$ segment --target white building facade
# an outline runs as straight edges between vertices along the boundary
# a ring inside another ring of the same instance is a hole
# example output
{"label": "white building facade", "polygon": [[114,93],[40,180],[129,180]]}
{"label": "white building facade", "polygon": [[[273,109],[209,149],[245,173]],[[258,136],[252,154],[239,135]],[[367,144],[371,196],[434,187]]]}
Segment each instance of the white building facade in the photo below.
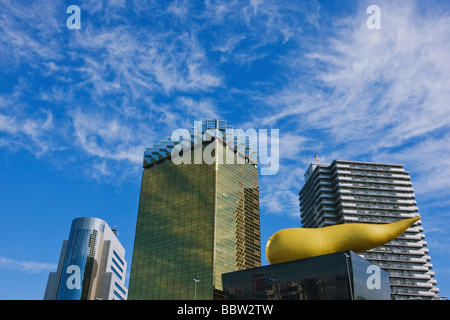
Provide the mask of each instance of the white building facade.
{"label": "white building facade", "polygon": [[125,258],[125,251],[117,237],[117,233],[109,227],[105,221],[97,218],[88,218],[82,217],[73,220],[68,240],[63,241],[63,244],[57,270],[50,273],[45,294],[43,300],[127,300],[128,291],[125,285],[127,265]]}

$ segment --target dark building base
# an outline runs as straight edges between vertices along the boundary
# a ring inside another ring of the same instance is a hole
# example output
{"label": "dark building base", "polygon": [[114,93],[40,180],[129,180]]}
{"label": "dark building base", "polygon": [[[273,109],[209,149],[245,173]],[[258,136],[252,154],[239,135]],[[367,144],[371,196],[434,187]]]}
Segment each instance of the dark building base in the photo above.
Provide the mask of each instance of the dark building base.
{"label": "dark building base", "polygon": [[255,268],[222,274],[224,300],[354,300],[390,300],[390,285],[388,273],[354,253],[350,251],[336,253]]}

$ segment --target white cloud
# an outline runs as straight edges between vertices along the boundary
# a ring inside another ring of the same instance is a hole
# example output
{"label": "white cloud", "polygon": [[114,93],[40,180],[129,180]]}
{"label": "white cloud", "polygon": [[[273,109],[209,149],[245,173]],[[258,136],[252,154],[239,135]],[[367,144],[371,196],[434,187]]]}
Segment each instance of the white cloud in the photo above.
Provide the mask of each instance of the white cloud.
{"label": "white cloud", "polygon": [[426,194],[431,197],[440,197],[448,193],[450,170],[450,134],[448,132],[441,137],[436,138],[432,136],[428,137],[417,143],[401,150],[383,152],[374,156],[375,160],[389,161],[404,164],[405,170],[410,171],[415,177],[413,184],[416,194]]}
{"label": "white cloud", "polygon": [[[100,3],[93,1],[87,2],[81,9],[89,15],[82,15],[83,28],[75,33],[54,25],[68,18],[63,5],[48,4],[47,10],[40,10],[41,3],[34,5],[7,2],[0,9],[0,49],[5,58],[0,63],[8,63],[6,70],[12,73],[15,81],[14,92],[0,96],[0,119],[1,147],[12,149],[27,149],[38,157],[49,151],[64,149],[67,154],[61,156],[70,161],[92,159],[91,166],[92,172],[111,174],[111,170],[105,170],[105,161],[129,162],[133,165],[142,163],[142,156],[145,145],[155,143],[163,137],[165,127],[172,126],[172,130],[188,117],[206,116],[217,117],[214,99],[189,97],[200,92],[207,92],[222,85],[222,76],[210,62],[195,30],[183,30],[159,29],[160,24],[137,25],[133,23],[111,23],[121,18],[115,13],[126,9],[123,1]],[[163,12],[159,9],[146,11],[152,23]],[[180,11],[171,5],[172,13],[182,14],[186,3],[180,3]],[[182,107],[174,105],[178,101],[175,97],[179,94],[185,99]],[[40,113],[35,110],[40,99],[46,107]],[[159,96],[164,96],[165,101],[154,102]],[[21,67],[21,73],[13,73],[16,67]],[[141,3],[147,9],[151,2]]]}
{"label": "white cloud", "polygon": [[120,123],[117,119],[108,120],[103,114],[90,112],[86,113],[77,108],[72,114],[74,132],[77,142],[80,146],[88,155],[110,160],[125,160],[135,164],[142,162],[142,157],[145,147],[139,144],[139,136],[138,131],[133,131],[137,128],[132,129],[124,124]]}
{"label": "white cloud", "polygon": [[306,24],[316,24],[320,5],[315,1],[300,2],[284,1],[266,1],[262,0],[246,2],[238,1],[212,1],[205,1],[205,11],[197,16],[205,21],[203,28],[214,34],[214,40],[211,44],[211,50],[221,52],[221,62],[233,62],[242,67],[247,67],[253,63],[272,54],[274,50],[294,39],[298,40],[303,36],[302,27]]}
{"label": "white cloud", "polygon": [[43,109],[33,115],[32,119],[27,117],[23,118],[18,116],[5,114],[0,113],[0,133],[6,134],[2,144],[13,148],[24,148],[32,152],[36,156],[38,157],[50,150],[56,149],[49,136],[54,126],[52,111]]}
{"label": "white cloud", "polygon": [[[85,81],[79,85],[90,84],[96,88],[96,96],[101,97],[108,93],[121,92],[128,94],[135,98],[162,92],[169,94],[177,90],[189,92],[205,90],[219,86],[222,80],[214,71],[194,34],[169,32],[154,32],[144,29],[120,25],[104,29],[88,29],[82,34],[77,35],[77,40],[73,45],[74,49],[87,51],[81,58],[83,63],[78,69]],[[102,59],[98,59],[99,55]]]}
{"label": "white cloud", "polygon": [[[427,152],[426,141],[432,133],[434,148],[441,156],[440,165],[449,166],[444,161],[447,139],[441,133],[450,126],[450,110],[447,105],[450,97],[450,65],[446,62],[450,48],[449,15],[437,14],[430,19],[423,18],[413,2],[380,2],[383,22],[381,30],[368,30],[365,23],[367,2],[362,3],[354,16],[338,18],[330,28],[321,25],[321,5],[314,1],[302,3],[261,1],[237,2],[206,1],[202,10],[187,1],[176,1],[166,6],[150,1],[135,1],[136,14],[141,18],[157,18],[167,23],[168,28],[160,29],[150,23],[144,26],[111,22],[121,18],[111,13],[126,9],[123,1],[86,3],[85,9],[102,23],[85,23],[83,29],[66,39],[56,21],[66,18],[65,12],[59,17],[60,5],[41,12],[33,5],[14,6],[10,0],[3,6],[0,39],[0,47],[9,61],[24,62],[29,71],[45,75],[48,85],[40,87],[34,99],[40,99],[52,106],[37,115],[34,103],[26,100],[28,91],[36,87],[22,79],[14,93],[0,96],[0,130],[4,135],[1,140],[2,147],[15,146],[31,150],[38,144],[39,154],[51,150],[81,148],[83,156],[94,157],[93,170],[107,174],[112,172],[103,170],[105,161],[125,161],[137,164],[141,162],[143,146],[155,143],[176,128],[187,126],[199,118],[219,118],[224,115],[243,121],[236,114],[246,111],[255,116],[243,127],[280,129],[281,158],[303,162],[317,151],[328,159],[368,157],[377,158],[392,158],[393,154],[417,159],[410,170],[425,172],[419,165],[423,163],[414,148]],[[286,72],[284,83],[275,83],[269,79],[262,79],[258,85],[248,84],[244,90],[234,90],[220,64],[226,62],[247,67],[262,57],[267,57],[288,43],[291,51],[281,51],[270,59]],[[306,25],[317,27],[317,37],[312,37],[302,32]],[[434,185],[444,189],[448,184],[442,178]],[[245,106],[250,96],[257,106]],[[30,19],[37,12],[36,20]],[[222,97],[214,96],[219,91]]]}
{"label": "white cloud", "polygon": [[[361,4],[355,15],[338,19],[333,26],[332,37],[312,45],[308,54],[294,53],[283,59],[290,71],[286,85],[276,93],[258,97],[257,101],[265,102],[267,107],[263,109],[266,125],[279,126],[281,131],[285,128],[289,131],[294,127],[301,129],[295,134],[308,136],[303,148],[309,153],[315,148],[330,160],[334,158],[354,160],[358,159],[387,161],[393,159],[399,162],[411,164],[408,169],[419,175],[420,185],[418,189],[427,192],[439,190],[446,192],[450,186],[449,180],[444,178],[450,164],[447,159],[449,142],[447,134],[450,124],[450,109],[447,104],[450,99],[450,65],[447,58],[450,53],[450,15],[434,13],[432,17],[423,17],[415,1],[381,1],[382,30],[369,30],[365,23],[368,16],[365,12],[367,1]],[[303,126],[309,131],[301,130]]]}
{"label": "white cloud", "polygon": [[284,159],[298,159],[301,157],[301,153],[304,152],[303,148],[308,139],[308,138],[303,135],[295,134],[294,132],[290,132],[286,133],[280,132],[280,142],[279,140],[280,146],[280,157]]}
{"label": "white cloud", "polygon": [[16,129],[14,125],[14,119],[11,117],[0,114],[0,131],[5,131],[9,133],[15,133]]}
{"label": "white cloud", "polygon": [[[177,98],[177,104],[173,106],[174,109],[179,110],[179,113],[191,119],[197,120],[206,119],[215,119],[219,118],[219,113],[215,104],[215,102],[210,99],[193,100],[193,98],[185,96],[181,96]],[[186,124],[189,126],[193,125],[193,121],[192,123]]]}
{"label": "white cloud", "polygon": [[287,164],[281,161],[280,168],[276,175],[259,177],[260,191],[260,206],[262,211],[267,214],[274,214],[299,219],[300,214],[299,207],[299,200],[298,195],[304,179],[304,168],[299,163],[291,164],[293,163]]}
{"label": "white cloud", "polygon": [[65,19],[65,11],[60,4],[54,4],[50,5],[40,2],[31,2],[24,4],[6,0],[1,2],[0,11],[0,46],[3,58],[0,63],[6,63],[9,68],[14,68],[22,64],[35,63],[39,64],[41,60],[57,59],[61,58],[61,48],[55,38],[58,39],[60,34],[62,25],[59,18]]}
{"label": "white cloud", "polygon": [[31,273],[47,272],[52,271],[56,271],[57,265],[55,264],[46,263],[33,261],[21,261],[8,258],[4,257],[0,257],[0,268],[11,269],[24,272]]}

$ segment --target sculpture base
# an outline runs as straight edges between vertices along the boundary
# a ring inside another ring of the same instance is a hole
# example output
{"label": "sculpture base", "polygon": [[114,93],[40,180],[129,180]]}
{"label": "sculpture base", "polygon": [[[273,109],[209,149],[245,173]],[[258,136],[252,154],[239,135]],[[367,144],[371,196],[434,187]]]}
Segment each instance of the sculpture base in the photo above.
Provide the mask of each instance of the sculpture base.
{"label": "sculpture base", "polygon": [[223,274],[222,276],[224,300],[362,300],[390,300],[390,285],[388,273],[359,256],[351,251],[345,251],[336,253],[265,266]]}

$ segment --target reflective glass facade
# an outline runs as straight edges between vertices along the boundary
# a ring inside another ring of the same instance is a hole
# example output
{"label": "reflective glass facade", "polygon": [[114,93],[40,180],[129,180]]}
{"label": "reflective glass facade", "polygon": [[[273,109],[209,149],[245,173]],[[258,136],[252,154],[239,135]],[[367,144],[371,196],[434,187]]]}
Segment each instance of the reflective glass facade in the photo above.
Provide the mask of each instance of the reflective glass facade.
{"label": "reflective glass facade", "polygon": [[[129,299],[220,299],[222,295],[222,273],[260,266],[261,260],[260,252],[258,171],[255,164],[250,163],[220,139],[215,139],[199,147],[202,152],[190,152],[191,164],[175,164],[169,156],[146,166],[143,172],[130,280]],[[212,164],[208,164],[200,158],[205,152],[209,152],[217,160]],[[232,163],[218,160],[219,155],[224,158],[233,159]]]}
{"label": "reflective glass facade", "polygon": [[124,256],[125,251],[114,233],[104,221],[98,218],[82,217],[73,220],[68,240],[64,240],[57,271],[50,274],[44,300],[110,300],[115,299],[124,301],[127,297],[127,289],[125,285],[125,278],[127,266]]}
{"label": "reflective glass facade", "polygon": [[378,268],[375,273],[370,268],[374,266],[364,259],[350,251],[342,252],[293,261],[240,271],[222,274],[225,300],[348,300],[352,299],[359,300],[390,300],[390,286],[388,273]]}
{"label": "reflective glass facade", "polygon": [[67,281],[71,282],[70,278],[76,271],[68,272],[64,272],[61,277],[57,300],[87,300],[89,297],[90,289],[93,284],[93,275],[96,275],[93,271],[98,269],[99,252],[98,248],[99,236],[103,236],[105,225],[104,221],[97,219],[81,218],[74,221],[71,228],[68,245],[64,262],[63,270],[67,271],[70,266],[77,266],[82,276],[81,289],[74,288],[70,288],[66,285]]}

